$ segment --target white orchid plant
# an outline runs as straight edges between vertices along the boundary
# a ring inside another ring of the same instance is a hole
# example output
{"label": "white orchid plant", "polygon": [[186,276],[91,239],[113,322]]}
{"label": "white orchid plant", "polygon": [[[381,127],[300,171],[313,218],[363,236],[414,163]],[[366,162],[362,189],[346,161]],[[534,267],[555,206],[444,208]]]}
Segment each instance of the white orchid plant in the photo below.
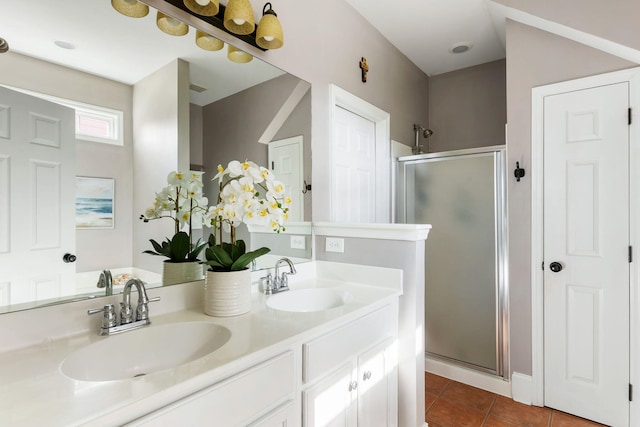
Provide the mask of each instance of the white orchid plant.
{"label": "white orchid plant", "polygon": [[[210,207],[204,217],[205,224],[215,229],[209,239],[209,246],[205,252],[206,262],[211,271],[233,271],[245,269],[256,258],[270,251],[263,247],[247,253],[244,241],[236,239],[236,228],[242,224],[267,226],[277,233],[285,230],[284,223],[288,220],[291,198],[286,192],[285,185],[276,179],[271,171],[248,160],[243,162],[231,161],[226,168],[219,164],[217,175],[212,179],[219,182],[219,193],[216,205]],[[229,242],[223,242],[223,231],[229,234]],[[216,244],[216,233],[218,237]]]}
{"label": "white orchid plant", "polygon": [[[207,245],[207,243],[200,243],[200,239],[194,244],[192,240],[192,220],[200,214],[204,217],[208,210],[208,199],[203,194],[203,185],[200,173],[172,171],[167,178],[168,186],[164,187],[156,196],[153,206],[149,208],[139,218],[145,222],[166,218],[173,220],[175,229],[174,236],[160,243],[152,239],[150,241],[154,249],[145,251],[143,253],[168,257],[168,262],[184,262],[199,261],[198,256]],[[187,228],[186,232],[181,230]]]}

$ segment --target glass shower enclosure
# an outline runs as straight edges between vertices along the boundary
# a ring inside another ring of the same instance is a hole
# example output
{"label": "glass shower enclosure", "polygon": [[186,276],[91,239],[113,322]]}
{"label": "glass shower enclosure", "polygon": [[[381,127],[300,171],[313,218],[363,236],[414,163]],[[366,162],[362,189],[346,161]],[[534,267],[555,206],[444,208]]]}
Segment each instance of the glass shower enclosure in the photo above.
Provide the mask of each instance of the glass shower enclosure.
{"label": "glass shower enclosure", "polygon": [[506,279],[505,146],[495,146],[474,149],[416,155],[397,158],[397,222],[433,225],[427,242],[425,281],[425,344],[427,356],[503,377],[508,370],[506,315],[507,294]]}

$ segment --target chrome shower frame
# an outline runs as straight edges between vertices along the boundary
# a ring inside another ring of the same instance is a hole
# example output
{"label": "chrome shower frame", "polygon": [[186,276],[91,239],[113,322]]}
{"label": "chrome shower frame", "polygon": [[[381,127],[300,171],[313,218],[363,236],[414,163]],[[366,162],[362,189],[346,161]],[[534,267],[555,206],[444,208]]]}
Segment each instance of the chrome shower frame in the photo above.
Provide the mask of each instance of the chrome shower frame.
{"label": "chrome shower frame", "polygon": [[495,214],[494,218],[496,257],[495,275],[496,279],[496,369],[489,369],[457,360],[425,352],[425,356],[447,361],[452,363],[495,375],[504,379],[508,380],[510,376],[509,353],[509,317],[508,304],[509,298],[508,275],[508,248],[506,186],[506,147],[502,145],[477,148],[397,157],[396,182],[394,198],[396,202],[396,217],[398,223],[406,223],[407,219],[406,170],[408,165],[433,161],[444,160],[460,156],[469,157],[482,156],[493,153],[494,159],[495,180],[494,185]]}

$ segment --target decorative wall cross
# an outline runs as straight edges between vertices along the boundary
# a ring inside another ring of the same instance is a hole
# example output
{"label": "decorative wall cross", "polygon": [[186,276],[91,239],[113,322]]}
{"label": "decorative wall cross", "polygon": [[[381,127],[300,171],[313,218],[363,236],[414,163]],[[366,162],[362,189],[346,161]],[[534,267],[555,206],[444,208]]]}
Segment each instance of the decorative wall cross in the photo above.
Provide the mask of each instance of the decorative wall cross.
{"label": "decorative wall cross", "polygon": [[359,66],[361,70],[362,74],[362,82],[365,83],[367,82],[367,73],[369,70],[369,66],[368,66],[366,61],[367,61],[365,57],[362,57],[359,63]]}

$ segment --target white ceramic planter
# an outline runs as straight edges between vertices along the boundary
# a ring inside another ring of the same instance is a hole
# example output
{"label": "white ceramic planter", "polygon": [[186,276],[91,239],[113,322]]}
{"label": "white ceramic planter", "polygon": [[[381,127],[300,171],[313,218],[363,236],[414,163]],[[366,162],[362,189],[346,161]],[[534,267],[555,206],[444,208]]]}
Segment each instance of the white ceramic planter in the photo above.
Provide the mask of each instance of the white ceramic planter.
{"label": "white ceramic planter", "polygon": [[203,279],[204,266],[197,261],[180,263],[168,262],[165,261],[163,264],[162,285],[169,285],[194,281],[201,280]]}
{"label": "white ceramic planter", "polygon": [[221,317],[235,316],[249,312],[251,305],[251,272],[249,268],[244,270],[228,272],[219,272],[207,271],[206,276],[204,298],[204,311],[206,315]]}

